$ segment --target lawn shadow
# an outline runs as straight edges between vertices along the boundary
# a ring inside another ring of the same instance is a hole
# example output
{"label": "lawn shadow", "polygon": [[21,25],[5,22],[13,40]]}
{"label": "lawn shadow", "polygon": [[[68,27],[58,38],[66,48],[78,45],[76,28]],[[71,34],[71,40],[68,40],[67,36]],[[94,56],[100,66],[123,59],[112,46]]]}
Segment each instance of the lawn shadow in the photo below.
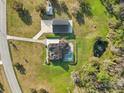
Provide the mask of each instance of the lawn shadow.
{"label": "lawn shadow", "polygon": [[70,70],[69,69],[69,65],[70,63],[69,62],[57,61],[52,61],[51,63],[55,66],[60,66],[61,67],[66,71]]}
{"label": "lawn shadow", "polygon": [[63,1],[62,0],[61,5],[62,11],[67,14],[69,18],[73,18],[72,17],[69,12],[69,10],[65,2]]}
{"label": "lawn shadow", "polygon": [[79,25],[84,24],[85,24],[84,15],[80,12],[78,11],[77,15],[75,17]]}
{"label": "lawn shadow", "polygon": [[25,10],[18,12],[18,14],[21,19],[25,24],[30,25],[32,24],[32,18],[28,10],[27,9],[23,9]]}

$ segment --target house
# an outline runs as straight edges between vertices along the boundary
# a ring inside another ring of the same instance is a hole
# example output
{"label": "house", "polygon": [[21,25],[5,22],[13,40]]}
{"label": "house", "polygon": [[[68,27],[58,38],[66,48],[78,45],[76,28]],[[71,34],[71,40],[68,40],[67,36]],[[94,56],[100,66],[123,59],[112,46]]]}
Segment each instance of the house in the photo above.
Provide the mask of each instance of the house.
{"label": "house", "polygon": [[71,47],[68,42],[63,41],[59,41],[59,43],[52,43],[48,45],[48,60],[51,61],[73,61],[73,54],[71,50]]}
{"label": "house", "polygon": [[72,24],[72,20],[64,19],[54,19],[52,20],[41,20],[41,29],[42,33],[49,33],[54,34],[52,33],[57,34],[72,34],[73,32]]}

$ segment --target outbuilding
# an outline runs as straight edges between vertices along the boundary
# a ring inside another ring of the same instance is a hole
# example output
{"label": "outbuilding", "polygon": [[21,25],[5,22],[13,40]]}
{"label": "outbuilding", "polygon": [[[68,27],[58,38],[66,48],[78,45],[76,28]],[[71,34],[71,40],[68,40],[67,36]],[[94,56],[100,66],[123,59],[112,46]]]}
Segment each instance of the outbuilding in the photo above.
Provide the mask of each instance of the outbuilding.
{"label": "outbuilding", "polygon": [[52,16],[53,14],[53,7],[50,1],[48,0],[47,2],[46,13],[48,16]]}

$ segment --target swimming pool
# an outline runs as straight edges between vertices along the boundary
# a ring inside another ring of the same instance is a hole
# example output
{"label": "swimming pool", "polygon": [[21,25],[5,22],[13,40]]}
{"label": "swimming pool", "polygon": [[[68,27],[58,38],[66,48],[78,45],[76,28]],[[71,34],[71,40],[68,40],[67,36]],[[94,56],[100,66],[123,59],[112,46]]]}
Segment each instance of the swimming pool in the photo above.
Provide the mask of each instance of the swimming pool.
{"label": "swimming pool", "polygon": [[69,53],[65,54],[64,59],[64,61],[72,62],[74,57],[72,52],[67,52]]}

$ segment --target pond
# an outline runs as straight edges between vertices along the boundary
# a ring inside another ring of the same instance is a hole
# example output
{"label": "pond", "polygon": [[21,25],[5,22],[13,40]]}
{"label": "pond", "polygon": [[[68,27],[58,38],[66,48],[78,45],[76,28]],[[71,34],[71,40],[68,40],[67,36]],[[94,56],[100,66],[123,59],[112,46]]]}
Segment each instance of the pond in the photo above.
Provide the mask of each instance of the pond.
{"label": "pond", "polygon": [[101,57],[106,50],[108,43],[107,41],[99,40],[97,40],[94,45],[93,52],[95,57]]}

